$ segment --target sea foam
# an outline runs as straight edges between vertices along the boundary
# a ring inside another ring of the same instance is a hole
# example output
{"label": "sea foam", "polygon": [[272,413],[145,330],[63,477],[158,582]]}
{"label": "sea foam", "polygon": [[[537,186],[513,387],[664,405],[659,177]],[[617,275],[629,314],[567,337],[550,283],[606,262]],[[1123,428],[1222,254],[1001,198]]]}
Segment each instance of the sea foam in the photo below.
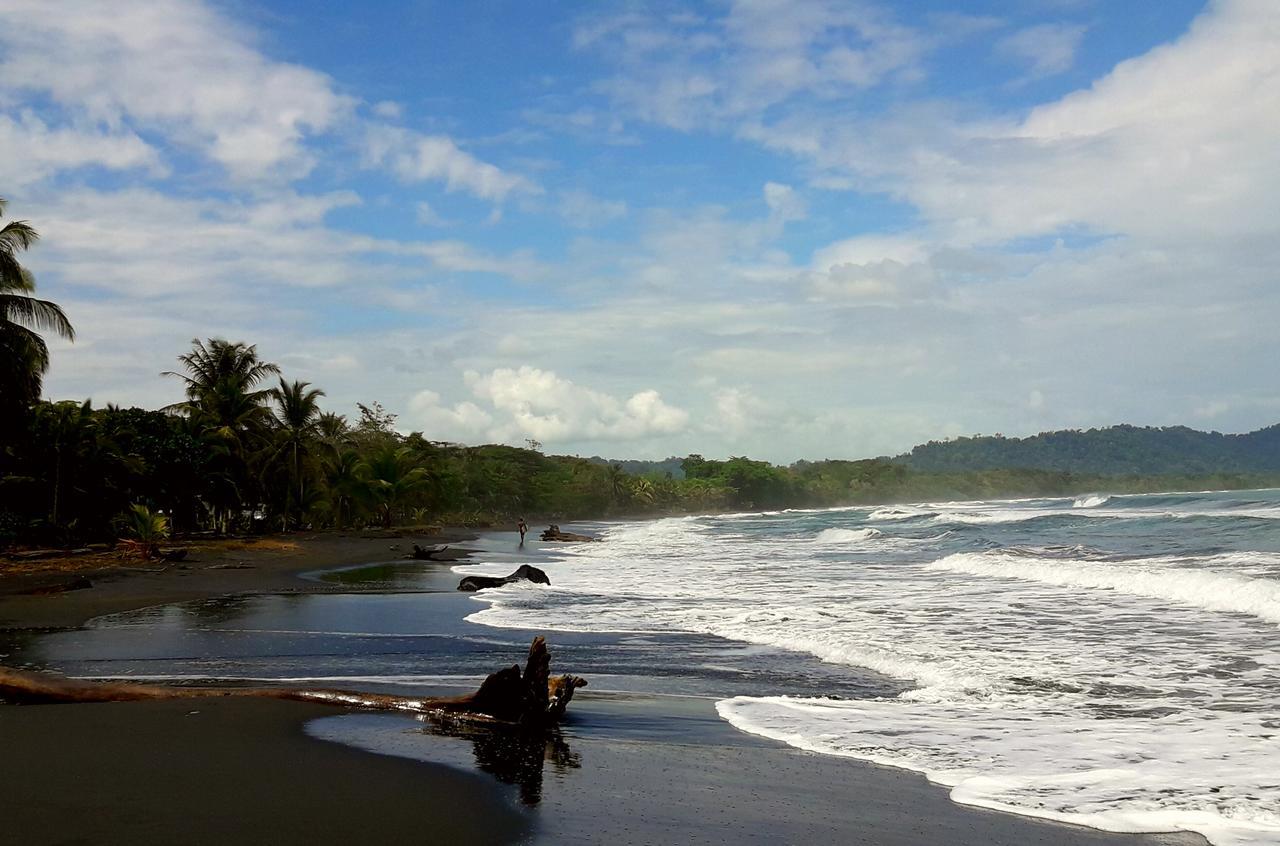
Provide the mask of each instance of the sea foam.
{"label": "sea foam", "polygon": [[[1280,658],[1273,649],[1280,616],[1280,545],[1262,514],[1280,513],[1280,494],[1256,493],[1245,499],[1228,494],[1116,497],[1084,509],[1070,499],[926,504],[784,515],[742,515],[615,525],[601,543],[563,550],[564,560],[548,567],[553,585],[535,590],[498,589],[475,596],[484,607],[468,619],[496,626],[593,631],[692,632],[816,656],[832,666],[870,670],[903,681],[909,688],[897,697],[858,700],[773,696],[731,697],[718,702],[718,712],[737,727],[809,750],[911,768],[950,788],[956,801],[1120,831],[1197,830],[1219,846],[1280,842],[1280,730]],[[954,522],[954,530],[917,538],[907,536],[923,522]],[[1212,514],[1216,552],[1205,554],[1204,526],[1186,518]]]}

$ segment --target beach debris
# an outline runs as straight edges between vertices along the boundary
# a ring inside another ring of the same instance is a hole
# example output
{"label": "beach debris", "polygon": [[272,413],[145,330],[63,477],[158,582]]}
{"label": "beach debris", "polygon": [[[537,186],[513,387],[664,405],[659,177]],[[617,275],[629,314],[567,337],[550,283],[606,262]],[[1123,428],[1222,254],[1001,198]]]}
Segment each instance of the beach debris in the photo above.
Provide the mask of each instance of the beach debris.
{"label": "beach debris", "polygon": [[450,548],[448,545],[428,548],[424,548],[415,543],[412,547],[412,551],[405,555],[405,558],[417,560],[434,560],[436,556],[441,554]]}
{"label": "beach debris", "polygon": [[550,676],[550,653],[541,635],[532,641],[523,672],[517,664],[489,675],[474,693],[459,697],[423,698],[343,690],[278,687],[196,687],[79,680],[52,673],[36,672],[0,667],[0,702],[17,705],[162,700],[220,697],[253,697],[304,701],[368,710],[397,711],[428,715],[433,718],[538,728],[550,727],[561,719],[577,688],[587,685],[586,679],[571,675]]}
{"label": "beach debris", "polygon": [[463,578],[459,583],[457,589],[461,591],[476,591],[494,587],[498,587],[518,581],[528,581],[533,583],[550,585],[550,581],[545,572],[530,565],[522,565],[514,572],[506,577],[470,576]]}
{"label": "beach debris", "polygon": [[558,525],[553,524],[539,536],[544,541],[567,542],[595,542],[600,539],[586,535],[562,531]]}

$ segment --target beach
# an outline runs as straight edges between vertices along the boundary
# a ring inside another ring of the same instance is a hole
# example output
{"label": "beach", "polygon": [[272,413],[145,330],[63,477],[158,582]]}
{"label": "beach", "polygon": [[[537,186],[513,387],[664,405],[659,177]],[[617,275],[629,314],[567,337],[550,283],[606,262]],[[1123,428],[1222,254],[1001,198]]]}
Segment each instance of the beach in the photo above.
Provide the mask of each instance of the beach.
{"label": "beach", "polygon": [[[358,713],[295,702],[211,701],[0,707],[6,818],[0,843],[246,841],[333,843],[400,837],[440,843],[648,843],[1089,844],[1198,844],[1199,836],[1112,834],[959,805],[919,774],[801,750],[735,729],[716,714],[714,697],[699,694],[661,695],[664,682],[625,665],[617,677],[571,663],[585,651],[584,637],[550,631],[555,671],[581,672],[595,681],[575,698],[562,731],[545,741],[440,732],[408,717]],[[187,569],[91,576],[92,589],[26,594],[37,574],[1,581],[0,619],[12,658],[42,653],[39,643],[64,641],[82,651],[76,628],[98,615],[239,593],[269,605],[280,596],[313,596],[319,610],[359,591],[388,591],[387,581],[323,581],[299,577],[320,569],[390,562],[415,542],[466,545],[464,533],[430,537],[287,536],[285,548],[272,544],[192,556]],[[456,632],[488,629],[461,619],[480,606],[451,590],[458,577],[446,566],[404,561],[403,568],[421,575],[418,589],[399,598],[416,615],[415,626],[432,628],[445,638],[410,642],[409,648],[456,649]],[[513,647],[527,633],[507,631],[481,654],[458,651],[445,657],[460,675],[477,677],[522,657]],[[672,641],[653,643],[635,666],[653,668],[663,650],[682,648]],[[510,550],[491,559],[504,567],[521,554]]]}

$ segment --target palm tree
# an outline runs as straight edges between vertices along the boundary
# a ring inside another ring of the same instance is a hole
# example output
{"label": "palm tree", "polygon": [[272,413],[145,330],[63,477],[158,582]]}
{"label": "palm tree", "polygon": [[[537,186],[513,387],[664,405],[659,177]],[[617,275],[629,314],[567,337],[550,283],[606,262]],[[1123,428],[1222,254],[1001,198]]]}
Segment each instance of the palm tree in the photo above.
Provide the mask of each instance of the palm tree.
{"label": "palm tree", "polygon": [[[188,400],[170,407],[178,411],[212,415],[218,425],[228,425],[231,421],[224,412],[220,399],[234,398],[237,393],[262,408],[273,393],[271,389],[253,390],[266,376],[279,374],[279,367],[273,363],[263,361],[257,356],[256,346],[219,339],[204,341],[193,339],[193,351],[178,357],[188,373],[166,371],[161,375],[176,376],[184,381]],[[238,401],[232,401],[231,408],[241,405]]]}
{"label": "palm tree", "polygon": [[264,439],[273,416],[266,403],[272,398],[272,390],[257,387],[268,375],[279,375],[278,365],[260,360],[255,346],[221,339],[193,340],[192,351],[179,357],[187,372],[167,371],[161,375],[177,376],[185,383],[186,401],[169,406],[168,410],[190,417],[212,453],[221,461],[218,479],[216,511],[221,510],[221,528],[226,528],[227,519],[233,511],[242,509],[246,493],[255,480],[248,468],[250,452]]}
{"label": "palm tree", "polygon": [[287,529],[290,498],[299,510],[298,518],[301,523],[305,489],[304,464],[309,455],[311,445],[317,435],[321,414],[317,401],[325,393],[318,389],[308,389],[311,383],[298,381],[289,384],[281,377],[279,387],[271,390],[270,395],[276,405],[275,416],[277,427],[277,447],[272,457],[275,461],[287,457],[290,480],[284,512],[285,525]]}
{"label": "palm tree", "polygon": [[[74,340],[74,329],[58,304],[32,297],[35,286],[34,278],[19,262],[17,254],[28,249],[38,238],[36,231],[25,221],[10,221],[0,229],[0,402],[9,407],[24,408],[40,398],[43,377],[49,366],[48,346],[38,332],[50,331],[68,340]],[[0,198],[0,216],[4,213],[6,202]]]}
{"label": "palm tree", "polygon": [[371,494],[378,507],[384,528],[390,528],[395,510],[407,496],[424,486],[429,480],[425,470],[418,466],[410,449],[389,444],[376,450],[364,463],[364,472],[369,480]]}
{"label": "palm tree", "polygon": [[616,507],[628,498],[630,493],[629,476],[618,462],[608,466],[607,475],[609,486],[611,504]]}
{"label": "palm tree", "polygon": [[334,453],[326,463],[325,482],[336,527],[343,529],[360,501],[367,498],[370,492],[370,483],[367,477],[368,468],[354,449],[345,449]]}

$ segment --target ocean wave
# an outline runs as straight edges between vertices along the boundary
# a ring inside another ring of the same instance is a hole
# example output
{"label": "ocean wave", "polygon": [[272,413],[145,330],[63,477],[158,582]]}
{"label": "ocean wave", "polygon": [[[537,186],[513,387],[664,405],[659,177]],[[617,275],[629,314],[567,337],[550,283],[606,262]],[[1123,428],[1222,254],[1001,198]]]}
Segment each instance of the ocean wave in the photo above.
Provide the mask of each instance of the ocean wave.
{"label": "ocean wave", "polygon": [[[959,701],[926,703],[892,700],[834,700],[779,696],[739,697],[717,701],[717,713],[737,728],[811,752],[848,757],[920,772],[935,783],[951,788],[952,800],[965,804],[1117,832],[1199,832],[1217,846],[1262,846],[1280,841],[1280,817],[1266,801],[1252,801],[1261,791],[1269,800],[1275,793],[1256,787],[1246,767],[1270,765],[1267,737],[1270,731],[1256,715],[1228,714],[1209,724],[1174,719],[1154,728],[1149,719],[1108,720],[1103,725],[1085,713],[1066,712],[1048,720],[1002,703]],[[1076,758],[1074,772],[1046,764],[1058,760],[1067,737]],[[1223,748],[1240,750],[1228,759],[1219,754]]]}
{"label": "ocean wave", "polygon": [[815,543],[822,545],[840,545],[864,541],[883,536],[883,532],[874,528],[847,529],[841,528],[829,528],[823,530],[813,539]]}
{"label": "ocean wave", "polygon": [[[1250,578],[1195,567],[1189,559],[1152,558],[1104,563],[1043,556],[1005,550],[993,550],[979,553],[955,553],[925,566],[927,570],[1023,580],[1058,586],[1110,590],[1125,594],[1169,601],[1217,612],[1246,614],[1280,625],[1280,581],[1266,578]],[[1182,562],[1180,566],[1172,566],[1176,559]]]}
{"label": "ocean wave", "polygon": [[937,512],[908,506],[878,507],[868,514],[867,519],[871,521],[898,521],[932,516]]}
{"label": "ocean wave", "polygon": [[1112,497],[1108,495],[1089,495],[1076,498],[1073,503],[1073,508],[1095,508],[1106,504],[1110,502]]}

